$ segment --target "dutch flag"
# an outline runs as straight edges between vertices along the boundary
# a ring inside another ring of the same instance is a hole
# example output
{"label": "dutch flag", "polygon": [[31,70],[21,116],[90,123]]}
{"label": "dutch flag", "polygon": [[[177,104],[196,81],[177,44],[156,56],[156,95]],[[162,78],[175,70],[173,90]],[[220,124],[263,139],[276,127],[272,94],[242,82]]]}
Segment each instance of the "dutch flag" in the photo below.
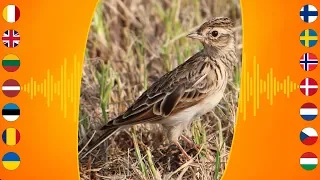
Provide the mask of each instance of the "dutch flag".
{"label": "dutch flag", "polygon": [[317,107],[314,104],[310,103],[306,103],[302,105],[300,109],[300,115],[303,119],[307,121],[311,121],[315,119],[317,117],[318,111]]}

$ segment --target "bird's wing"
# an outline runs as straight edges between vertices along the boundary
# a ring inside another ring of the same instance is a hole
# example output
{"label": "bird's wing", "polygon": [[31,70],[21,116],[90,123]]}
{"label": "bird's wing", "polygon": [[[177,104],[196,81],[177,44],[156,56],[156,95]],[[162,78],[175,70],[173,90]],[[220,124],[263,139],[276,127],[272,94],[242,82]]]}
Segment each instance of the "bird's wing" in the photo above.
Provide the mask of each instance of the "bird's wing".
{"label": "bird's wing", "polygon": [[98,146],[114,132],[124,126],[160,120],[168,116],[179,112],[200,102],[208,96],[210,92],[216,91],[219,87],[218,83],[221,76],[221,69],[217,67],[214,61],[210,60],[208,56],[204,56],[202,52],[199,52],[184,63],[180,65],[172,71],[163,76],[148,89],[121,115],[110,121],[99,130],[105,131],[103,135],[91,145],[91,147],[82,158],[89,154],[92,150]]}
{"label": "bird's wing", "polygon": [[214,61],[210,60],[208,56],[204,56],[203,52],[200,52],[192,57],[172,71],[166,74],[157,81],[138,98],[124,113],[108,123],[106,127],[111,126],[118,126],[136,124],[148,121],[153,121],[160,120],[168,116],[179,112],[198,103],[208,96],[209,92],[214,91],[217,86],[218,81],[217,78],[220,70],[215,67]]}

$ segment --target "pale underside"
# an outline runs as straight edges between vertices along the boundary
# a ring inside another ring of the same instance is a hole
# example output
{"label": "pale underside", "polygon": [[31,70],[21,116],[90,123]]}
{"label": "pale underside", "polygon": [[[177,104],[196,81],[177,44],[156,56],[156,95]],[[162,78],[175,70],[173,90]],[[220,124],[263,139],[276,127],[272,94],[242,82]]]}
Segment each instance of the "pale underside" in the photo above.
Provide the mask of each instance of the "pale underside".
{"label": "pale underside", "polygon": [[168,139],[171,141],[177,141],[182,132],[192,121],[195,117],[203,115],[211,110],[220,102],[227,83],[227,74],[225,66],[221,61],[213,59],[205,55],[203,51],[198,53],[179,66],[173,71],[168,73],[162,77],[156,82],[135,101],[135,103],[130,106],[127,111],[120,116],[108,123],[103,129],[116,126],[123,128],[129,127],[134,124],[144,123],[145,122],[162,124],[168,131]]}

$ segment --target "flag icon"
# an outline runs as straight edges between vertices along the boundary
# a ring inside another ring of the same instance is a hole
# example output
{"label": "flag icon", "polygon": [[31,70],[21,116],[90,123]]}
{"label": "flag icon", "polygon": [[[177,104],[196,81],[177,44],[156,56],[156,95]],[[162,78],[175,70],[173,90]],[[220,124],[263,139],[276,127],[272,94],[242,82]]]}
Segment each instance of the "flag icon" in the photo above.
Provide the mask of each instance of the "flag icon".
{"label": "flag icon", "polygon": [[20,11],[18,7],[14,5],[10,5],[6,6],[3,10],[3,17],[7,22],[12,23],[16,22],[20,17]]}
{"label": "flag icon", "polygon": [[306,71],[310,71],[314,70],[317,66],[318,64],[318,60],[316,56],[312,53],[307,53],[303,54],[300,58],[300,66]]}
{"label": "flag icon", "polygon": [[307,152],[303,154],[300,158],[300,164],[303,169],[307,170],[311,170],[315,169],[318,163],[318,159],[316,155],[315,154],[310,152]]}
{"label": "flag icon", "polygon": [[314,30],[310,29],[306,29],[308,30],[304,30],[300,35],[300,41],[303,46],[308,47],[312,47],[316,45],[318,40],[317,34]]}
{"label": "flag icon", "polygon": [[300,109],[300,115],[303,119],[307,121],[311,121],[315,119],[317,117],[318,111],[317,106],[312,103],[306,103],[302,105]]}
{"label": "flag icon", "polygon": [[9,103],[5,105],[2,110],[2,115],[5,120],[12,122],[18,119],[20,115],[20,111],[19,107],[15,104],[11,103]]}
{"label": "flag icon", "polygon": [[310,78],[305,78],[305,79],[301,81],[300,86],[300,91],[306,96],[310,96],[314,95],[317,91],[318,87],[317,83],[314,79]]}
{"label": "flag icon", "polygon": [[2,90],[2,92],[8,97],[14,97],[18,95],[20,91],[20,87],[19,83],[15,80],[11,79],[8,80],[3,83]]}
{"label": "flag icon", "polygon": [[18,144],[20,140],[20,132],[14,128],[7,128],[2,134],[2,139],[5,144],[12,146]]}
{"label": "flag icon", "polygon": [[8,170],[14,170],[18,168],[20,164],[20,157],[15,153],[13,152],[9,152],[5,154],[2,159],[2,163],[4,167]]}
{"label": "flag icon", "polygon": [[314,22],[317,18],[318,16],[318,12],[315,6],[308,4],[304,6],[303,6],[300,11],[300,15],[301,19],[305,22],[310,23]]}
{"label": "flag icon", "polygon": [[18,32],[14,30],[9,30],[5,31],[2,37],[2,40],[5,46],[9,48],[13,48],[18,46],[20,42],[20,36]]}
{"label": "flag icon", "polygon": [[20,65],[20,60],[17,56],[13,54],[8,54],[10,55],[5,56],[2,61],[2,65],[4,69],[8,72],[13,72],[19,69]]}
{"label": "flag icon", "polygon": [[316,143],[318,138],[318,135],[315,129],[308,127],[309,128],[304,128],[300,133],[300,138],[301,142],[305,145],[312,145]]}

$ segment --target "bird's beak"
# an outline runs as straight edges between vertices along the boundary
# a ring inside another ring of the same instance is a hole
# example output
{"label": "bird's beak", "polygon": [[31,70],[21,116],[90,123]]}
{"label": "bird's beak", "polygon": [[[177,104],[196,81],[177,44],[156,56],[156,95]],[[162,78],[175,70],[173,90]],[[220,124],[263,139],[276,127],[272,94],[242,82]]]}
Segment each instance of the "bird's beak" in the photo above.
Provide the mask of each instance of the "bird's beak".
{"label": "bird's beak", "polygon": [[187,35],[188,39],[189,38],[201,40],[205,39],[204,38],[201,34],[198,33],[198,31],[195,31]]}

